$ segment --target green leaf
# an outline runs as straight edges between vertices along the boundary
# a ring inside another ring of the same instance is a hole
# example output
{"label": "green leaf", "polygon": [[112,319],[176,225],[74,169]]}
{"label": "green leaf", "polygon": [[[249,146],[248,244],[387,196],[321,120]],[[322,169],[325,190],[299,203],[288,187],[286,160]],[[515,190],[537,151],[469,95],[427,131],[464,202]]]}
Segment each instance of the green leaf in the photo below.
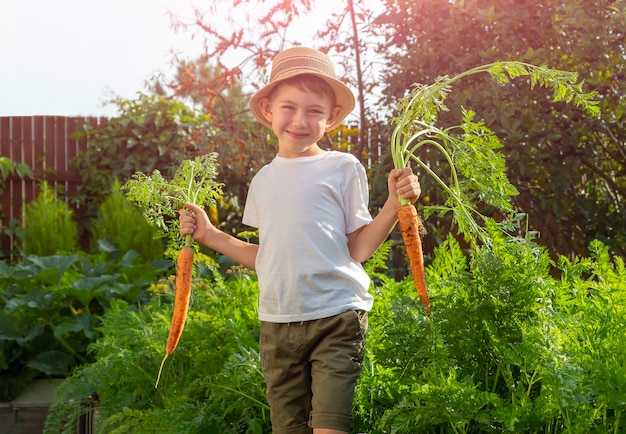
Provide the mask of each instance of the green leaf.
{"label": "green leaf", "polygon": [[16,166],[16,172],[21,179],[23,179],[27,177],[31,179],[34,179],[35,177],[33,173],[31,167],[26,164],[22,163],[18,163]]}
{"label": "green leaf", "polygon": [[74,333],[83,333],[88,338],[93,338],[96,334],[93,329],[94,325],[94,319],[92,315],[86,313],[82,313],[71,318],[67,318],[62,322],[57,325],[54,329],[54,336],[58,339],[62,338],[67,333],[73,332]]}
{"label": "green leaf", "polygon": [[43,270],[47,270],[52,269],[57,270],[60,275],[61,275],[68,269],[78,260],[78,256],[74,255],[67,256],[57,255],[53,255],[49,256],[29,256],[28,261],[37,266]]}
{"label": "green leaf", "polygon": [[113,275],[108,275],[100,277],[87,277],[77,280],[70,286],[66,288],[60,288],[60,292],[69,296],[73,296],[83,304],[83,306],[88,306],[91,300],[99,296],[104,291],[110,290],[108,284],[114,283],[119,276],[120,275],[115,274]]}
{"label": "green leaf", "polygon": [[66,375],[74,362],[73,358],[66,353],[59,351],[49,351],[47,352],[39,353],[36,357],[28,362],[27,366],[40,371],[47,375]]}
{"label": "green leaf", "polygon": [[178,210],[183,207],[185,202],[190,202],[202,207],[215,204],[217,199],[221,194],[221,185],[215,181],[218,172],[217,153],[209,153],[190,160],[183,160],[171,180],[166,180],[158,170],[154,170],[150,176],[140,172],[134,173],[132,177],[123,187],[127,192],[127,197],[138,205],[147,222],[157,230],[160,237],[171,235],[172,229],[177,227]]}
{"label": "green leaf", "polygon": [[45,325],[40,323],[33,325],[27,324],[14,316],[0,313],[0,341],[4,340],[7,341],[14,341],[21,345],[31,341],[42,334],[44,329]]}

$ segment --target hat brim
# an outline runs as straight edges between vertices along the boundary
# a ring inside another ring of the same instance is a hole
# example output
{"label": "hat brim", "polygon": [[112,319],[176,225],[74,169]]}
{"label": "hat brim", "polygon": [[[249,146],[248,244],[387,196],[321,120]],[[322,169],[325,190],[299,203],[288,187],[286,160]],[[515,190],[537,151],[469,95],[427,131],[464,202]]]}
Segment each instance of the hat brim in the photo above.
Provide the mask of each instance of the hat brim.
{"label": "hat brim", "polygon": [[[340,110],[333,122],[326,127],[326,132],[332,131],[340,125],[348,114],[349,114],[355,109],[355,98],[351,90],[345,84],[340,81],[323,74],[318,74],[308,71],[303,74],[318,76],[325,81],[331,87],[334,92],[336,100],[336,106],[340,107]],[[249,104],[250,109],[253,115],[260,123],[271,129],[271,122],[265,116],[260,105],[261,100],[268,97],[272,90],[276,86],[285,80],[304,73],[302,71],[297,73],[285,75],[262,88],[250,99]]]}

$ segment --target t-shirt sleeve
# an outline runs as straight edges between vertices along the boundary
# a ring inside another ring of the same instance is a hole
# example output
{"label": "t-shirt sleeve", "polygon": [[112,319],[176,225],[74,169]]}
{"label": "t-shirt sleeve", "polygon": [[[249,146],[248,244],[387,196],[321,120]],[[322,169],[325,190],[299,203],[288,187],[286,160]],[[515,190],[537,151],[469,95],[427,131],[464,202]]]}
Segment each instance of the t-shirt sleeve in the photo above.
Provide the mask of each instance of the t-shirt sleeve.
{"label": "t-shirt sleeve", "polygon": [[347,234],[354,232],[363,226],[371,222],[372,218],[368,208],[369,202],[369,189],[367,177],[365,169],[361,163],[355,158],[349,173],[347,173],[347,187],[344,193],[344,202],[346,206],[346,211],[345,215],[346,221],[346,230]]}
{"label": "t-shirt sleeve", "polygon": [[251,227],[258,228],[259,224],[258,211],[255,205],[255,198],[254,200],[255,192],[255,183],[253,178],[250,184],[247,196],[243,214],[242,219],[242,223]]}

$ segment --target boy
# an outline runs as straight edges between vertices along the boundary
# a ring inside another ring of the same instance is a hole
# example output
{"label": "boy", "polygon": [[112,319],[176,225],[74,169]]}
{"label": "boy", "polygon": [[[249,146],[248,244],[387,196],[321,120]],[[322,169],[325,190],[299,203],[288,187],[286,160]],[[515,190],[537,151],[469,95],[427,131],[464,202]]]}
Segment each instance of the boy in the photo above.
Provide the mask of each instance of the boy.
{"label": "boy", "polygon": [[367,311],[372,308],[373,298],[368,292],[370,280],[361,266],[383,243],[397,222],[398,195],[415,201],[420,193],[419,181],[410,169],[392,170],[388,178],[389,197],[374,220],[367,209],[369,194],[365,169],[352,154],[322,150],[317,144],[325,133],[337,127],[354,108],[355,100],[349,88],[335,78],[334,66],[325,54],[302,46],[280,52],[273,61],[270,82],[250,99],[250,109],[258,121],[272,129],[278,140],[278,153],[274,160],[260,170],[252,179],[243,216],[243,223],[259,229],[259,245],[248,243],[220,231],[211,224],[205,212],[193,204],[186,204],[187,210],[180,210],[180,231],[182,235],[193,234],[194,240],[207,246],[256,271],[259,284],[260,353],[274,433],[307,433],[324,434],[349,432],[353,426],[352,409],[357,379],[361,372],[367,326]]}

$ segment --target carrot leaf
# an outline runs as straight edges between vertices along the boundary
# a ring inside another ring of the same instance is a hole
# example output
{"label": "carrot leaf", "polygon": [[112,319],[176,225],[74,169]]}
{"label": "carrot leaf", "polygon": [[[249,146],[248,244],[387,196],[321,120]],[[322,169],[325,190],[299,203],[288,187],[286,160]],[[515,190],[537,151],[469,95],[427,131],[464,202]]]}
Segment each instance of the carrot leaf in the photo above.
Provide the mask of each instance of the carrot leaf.
{"label": "carrot leaf", "polygon": [[178,231],[178,210],[183,207],[185,202],[191,202],[201,207],[214,205],[222,193],[220,184],[215,181],[218,172],[217,153],[209,153],[192,159],[183,160],[171,180],[165,179],[159,170],[154,170],[150,175],[139,172],[134,173],[129,181],[122,186],[127,192],[127,197],[138,206],[148,223],[156,229],[156,237],[160,238],[169,237],[170,248],[177,250],[182,244],[191,245],[191,237],[181,241]]}
{"label": "carrot leaf", "polygon": [[[514,214],[510,198],[518,193],[506,176],[505,156],[498,150],[503,147],[500,141],[484,122],[474,120],[475,114],[471,109],[462,108],[463,117],[460,124],[445,128],[437,126],[438,113],[449,110],[444,102],[454,83],[469,75],[487,73],[498,85],[505,85],[515,78],[527,76],[532,90],[536,85],[553,89],[553,100],[571,103],[593,116],[599,115],[599,107],[593,92],[585,93],[576,73],[511,61],[502,61],[475,67],[452,77],[446,76],[438,77],[432,85],[416,84],[405,97],[398,100],[397,115],[391,120],[394,125],[391,140],[391,151],[394,168],[402,169],[412,162],[438,183],[447,195],[443,204],[423,206],[424,218],[434,213],[444,214],[451,212],[453,221],[462,235],[472,244],[480,242],[489,243],[489,235],[483,226],[487,218],[478,211],[481,202],[506,213]],[[420,159],[416,153],[424,146],[433,147],[443,155],[448,163],[450,172],[448,176],[435,172],[427,162]]]}

